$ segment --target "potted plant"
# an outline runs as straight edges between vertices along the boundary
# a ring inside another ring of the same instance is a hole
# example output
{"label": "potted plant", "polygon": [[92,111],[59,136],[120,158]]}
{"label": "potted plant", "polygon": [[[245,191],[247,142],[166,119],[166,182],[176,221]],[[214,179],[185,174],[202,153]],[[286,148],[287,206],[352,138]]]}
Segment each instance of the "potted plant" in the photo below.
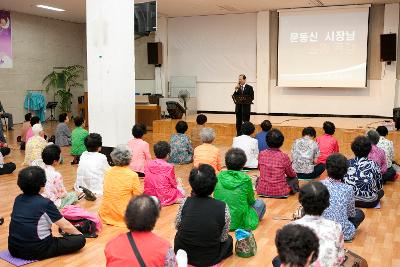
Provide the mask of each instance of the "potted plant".
{"label": "potted plant", "polygon": [[71,93],[71,89],[77,87],[84,87],[78,80],[79,76],[82,74],[84,67],[80,65],[69,66],[61,69],[60,73],[54,70],[43,79],[42,84],[44,84],[47,93],[51,88],[55,91],[55,96],[59,96],[59,108],[61,112],[65,112],[69,114],[71,113],[71,107],[73,94]]}

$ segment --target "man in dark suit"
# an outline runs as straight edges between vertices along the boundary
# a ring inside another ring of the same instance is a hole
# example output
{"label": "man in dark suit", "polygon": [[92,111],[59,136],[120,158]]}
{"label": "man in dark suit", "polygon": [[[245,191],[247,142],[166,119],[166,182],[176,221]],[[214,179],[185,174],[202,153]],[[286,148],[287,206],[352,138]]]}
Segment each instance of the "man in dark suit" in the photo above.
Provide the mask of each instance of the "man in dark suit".
{"label": "man in dark suit", "polygon": [[[0,117],[2,118],[6,118],[8,121],[8,130],[13,130],[13,117],[11,113],[9,113],[5,112],[5,111],[0,101]],[[3,123],[1,122],[0,122],[1,125]]]}
{"label": "man in dark suit", "polygon": [[[236,122],[237,136],[241,135],[241,127],[243,122],[246,121],[250,121],[250,119],[251,105],[249,104],[247,105],[236,105],[235,109],[236,117]],[[250,96],[253,101],[254,99],[254,94],[253,87],[247,84],[246,81],[246,76],[242,73],[239,77],[238,85],[235,87],[235,91],[233,95],[246,95]]]}

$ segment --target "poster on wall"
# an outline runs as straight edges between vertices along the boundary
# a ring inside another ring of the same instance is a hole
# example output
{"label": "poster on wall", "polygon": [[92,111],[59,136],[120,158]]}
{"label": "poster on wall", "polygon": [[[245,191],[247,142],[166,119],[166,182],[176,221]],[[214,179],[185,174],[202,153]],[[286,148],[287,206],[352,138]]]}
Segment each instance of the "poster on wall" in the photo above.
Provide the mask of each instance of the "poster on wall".
{"label": "poster on wall", "polygon": [[9,11],[6,11],[0,10],[0,68],[12,68],[13,66],[12,52],[11,21],[11,16]]}

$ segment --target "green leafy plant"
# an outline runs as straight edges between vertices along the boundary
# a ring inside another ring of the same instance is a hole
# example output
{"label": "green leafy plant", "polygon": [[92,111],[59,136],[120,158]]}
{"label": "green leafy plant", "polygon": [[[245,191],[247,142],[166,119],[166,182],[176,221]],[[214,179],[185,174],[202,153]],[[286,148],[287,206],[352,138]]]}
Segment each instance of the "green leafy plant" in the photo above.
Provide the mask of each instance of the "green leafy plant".
{"label": "green leafy plant", "polygon": [[55,95],[59,97],[59,108],[61,112],[71,112],[71,107],[73,94],[71,93],[71,89],[78,87],[82,88],[84,86],[78,82],[78,77],[82,74],[84,67],[80,65],[72,65],[74,66],[69,66],[65,68],[62,68],[60,72],[54,71],[49,74],[43,79],[42,83],[45,87],[46,93],[51,89],[55,90]]}

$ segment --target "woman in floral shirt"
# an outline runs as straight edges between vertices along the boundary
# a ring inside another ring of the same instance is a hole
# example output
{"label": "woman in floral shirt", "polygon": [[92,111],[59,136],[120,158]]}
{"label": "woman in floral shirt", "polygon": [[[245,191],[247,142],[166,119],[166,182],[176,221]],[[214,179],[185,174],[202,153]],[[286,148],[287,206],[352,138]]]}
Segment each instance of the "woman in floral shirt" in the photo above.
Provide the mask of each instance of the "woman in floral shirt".
{"label": "woman in floral shirt", "polygon": [[319,239],[319,252],[318,259],[312,264],[309,266],[330,267],[334,267],[339,266],[344,260],[344,238],[341,225],[331,220],[326,219],[321,216],[324,211],[329,205],[330,194],[326,186],[319,182],[311,182],[301,188],[299,196],[299,200],[304,209],[305,215],[304,217],[294,222],[294,224],[299,224],[311,228],[317,235]]}
{"label": "woman in floral shirt", "polygon": [[170,139],[171,153],[168,162],[176,164],[185,164],[193,162],[193,149],[191,141],[189,137],[185,133],[188,129],[187,123],[183,121],[179,121],[176,125],[176,129],[177,133],[172,135]]}
{"label": "woman in floral shirt", "polygon": [[53,144],[48,146],[43,150],[42,154],[42,158],[45,165],[44,169],[46,173],[46,182],[42,196],[48,198],[53,201],[56,207],[60,209],[68,205],[70,205],[78,201],[77,193],[73,192],[67,192],[65,188],[63,183],[63,179],[60,173],[55,170],[54,166],[57,165],[60,159],[61,150],[59,146]]}
{"label": "woman in floral shirt", "polygon": [[33,125],[32,127],[32,131],[34,136],[29,139],[26,144],[25,157],[23,164],[24,165],[31,165],[33,161],[37,160],[41,158],[41,154],[44,148],[48,145],[47,141],[43,138],[44,134],[42,126],[40,123]]}
{"label": "woman in floral shirt", "polygon": [[388,134],[388,129],[384,126],[380,126],[375,130],[379,133],[380,137],[377,146],[385,151],[385,153],[387,169],[386,173],[383,174],[382,178],[384,183],[388,181],[394,181],[396,176],[396,172],[393,167],[394,153],[394,148],[393,143],[391,140],[385,139]]}
{"label": "woman in floral shirt", "polygon": [[352,187],[355,194],[355,203],[356,207],[367,208],[374,208],[380,201],[384,194],[383,187],[382,177],[378,163],[368,159],[369,152],[371,151],[371,143],[367,137],[363,136],[360,136],[355,138],[351,145],[351,148],[355,155],[354,159],[349,160],[349,167],[347,173],[344,177],[344,182]]}

